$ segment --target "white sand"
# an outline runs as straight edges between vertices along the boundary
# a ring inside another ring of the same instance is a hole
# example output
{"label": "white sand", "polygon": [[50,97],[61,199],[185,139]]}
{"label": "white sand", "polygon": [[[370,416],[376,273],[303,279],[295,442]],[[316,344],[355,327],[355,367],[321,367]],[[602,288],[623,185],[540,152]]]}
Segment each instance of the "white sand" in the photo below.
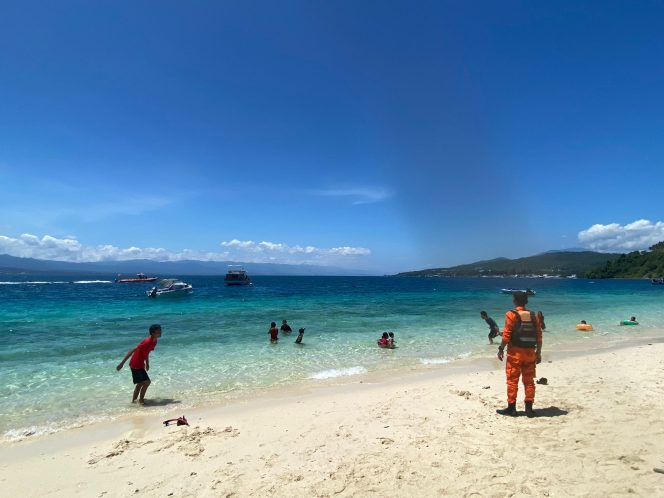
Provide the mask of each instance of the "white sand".
{"label": "white sand", "polygon": [[[99,425],[0,447],[0,487],[3,496],[75,496],[98,497],[127,496],[281,496],[285,497],[352,496],[638,496],[649,497],[664,496],[664,474],[655,473],[652,467],[664,467],[664,343],[655,339],[653,343],[577,356],[546,352],[537,374],[549,378],[548,386],[537,386],[536,406],[540,416],[534,419],[501,417],[494,412],[505,405],[504,365],[493,359],[406,372],[399,378],[377,380],[371,376],[356,377],[342,385],[327,381],[307,392],[275,392],[259,398],[186,414],[192,426],[161,426],[161,415],[137,417],[105,426]],[[523,389],[520,385],[518,409],[523,410]]]}

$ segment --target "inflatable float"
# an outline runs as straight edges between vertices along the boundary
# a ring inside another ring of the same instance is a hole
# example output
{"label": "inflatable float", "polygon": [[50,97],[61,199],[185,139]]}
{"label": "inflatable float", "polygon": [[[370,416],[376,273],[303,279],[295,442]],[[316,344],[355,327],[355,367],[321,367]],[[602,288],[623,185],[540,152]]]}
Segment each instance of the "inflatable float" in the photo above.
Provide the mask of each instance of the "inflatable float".
{"label": "inflatable float", "polygon": [[639,322],[637,321],[627,320],[623,320],[618,324],[628,326],[639,325]]}
{"label": "inflatable float", "polygon": [[590,324],[585,324],[581,323],[576,325],[576,329],[578,330],[585,331],[591,331],[593,330],[593,326]]}

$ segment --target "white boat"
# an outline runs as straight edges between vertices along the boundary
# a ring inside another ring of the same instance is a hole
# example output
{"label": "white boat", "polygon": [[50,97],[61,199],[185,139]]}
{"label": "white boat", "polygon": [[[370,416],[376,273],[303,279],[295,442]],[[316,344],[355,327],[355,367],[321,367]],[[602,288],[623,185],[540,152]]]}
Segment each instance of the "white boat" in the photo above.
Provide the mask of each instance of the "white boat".
{"label": "white boat", "polygon": [[176,279],[163,279],[154,287],[146,292],[148,297],[169,297],[184,296],[193,293],[193,289],[192,285]]}
{"label": "white boat", "polygon": [[246,271],[241,267],[236,267],[228,270],[228,271],[224,279],[225,284],[231,286],[249,285],[251,284],[251,280]]}
{"label": "white boat", "polygon": [[513,294],[519,292],[521,292],[531,296],[536,294],[537,293],[533,290],[528,288],[529,289],[521,289],[503,288],[505,289],[501,289],[501,292],[505,294]]}

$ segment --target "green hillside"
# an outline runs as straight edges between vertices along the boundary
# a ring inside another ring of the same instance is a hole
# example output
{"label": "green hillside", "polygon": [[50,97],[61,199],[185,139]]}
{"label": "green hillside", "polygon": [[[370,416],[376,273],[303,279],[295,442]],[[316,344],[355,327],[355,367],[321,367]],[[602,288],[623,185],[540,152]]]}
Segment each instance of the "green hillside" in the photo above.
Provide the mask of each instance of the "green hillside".
{"label": "green hillside", "polygon": [[603,266],[609,261],[615,260],[623,255],[617,254],[610,254],[588,251],[572,252],[563,251],[559,252],[549,252],[533,256],[515,259],[501,258],[446,268],[436,268],[399,273],[398,276],[415,276],[420,277],[443,276],[449,277],[474,276],[547,275],[551,275],[564,277],[572,275],[583,276],[592,269]]}
{"label": "green hillside", "polygon": [[618,258],[608,261],[602,266],[587,272],[586,276],[589,278],[655,278],[664,277],[664,242],[659,242],[649,248],[649,251],[636,251],[626,254],[622,254]]}

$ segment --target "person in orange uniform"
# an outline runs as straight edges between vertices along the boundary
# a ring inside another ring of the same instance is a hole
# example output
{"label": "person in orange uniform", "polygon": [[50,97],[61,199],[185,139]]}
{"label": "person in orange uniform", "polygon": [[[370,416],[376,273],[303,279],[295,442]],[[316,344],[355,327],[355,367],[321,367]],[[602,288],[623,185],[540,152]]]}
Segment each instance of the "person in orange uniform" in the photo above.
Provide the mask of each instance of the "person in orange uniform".
{"label": "person in orange uniform", "polygon": [[505,323],[501,343],[498,349],[498,360],[503,361],[505,347],[507,346],[506,377],[508,407],[496,411],[501,415],[516,416],[516,405],[519,377],[521,377],[525,391],[525,412],[528,417],[535,417],[533,406],[535,391],[536,364],[541,363],[542,337],[541,325],[535,314],[525,308],[528,301],[527,294],[522,292],[513,293],[513,302],[516,308],[505,313]]}

